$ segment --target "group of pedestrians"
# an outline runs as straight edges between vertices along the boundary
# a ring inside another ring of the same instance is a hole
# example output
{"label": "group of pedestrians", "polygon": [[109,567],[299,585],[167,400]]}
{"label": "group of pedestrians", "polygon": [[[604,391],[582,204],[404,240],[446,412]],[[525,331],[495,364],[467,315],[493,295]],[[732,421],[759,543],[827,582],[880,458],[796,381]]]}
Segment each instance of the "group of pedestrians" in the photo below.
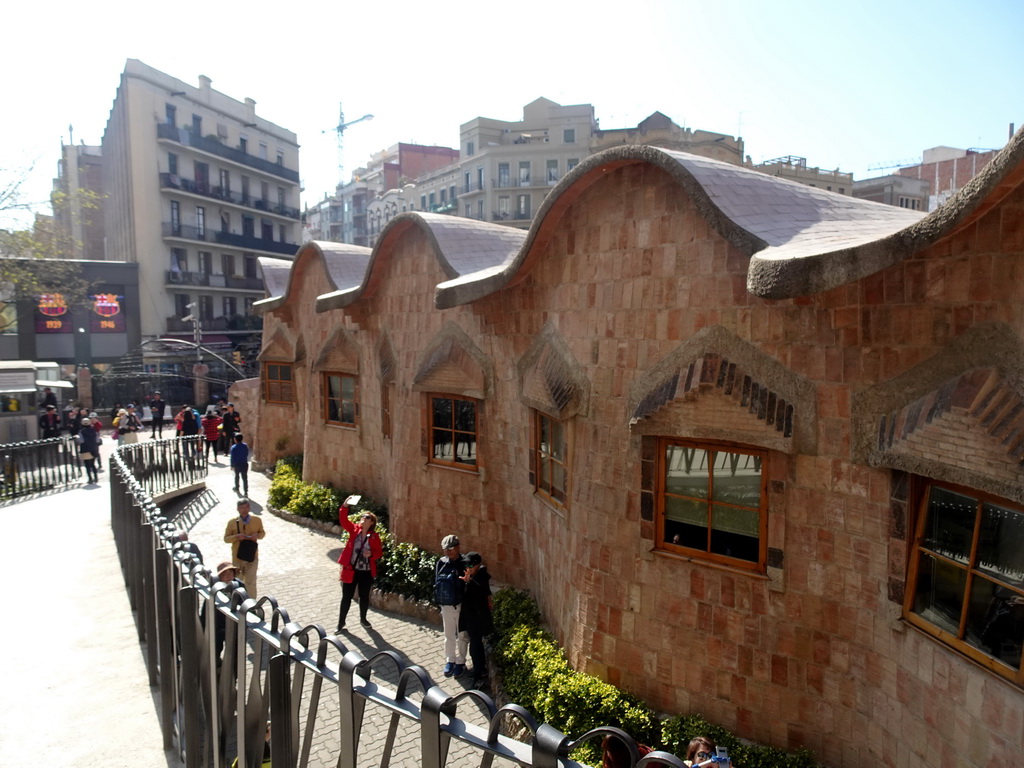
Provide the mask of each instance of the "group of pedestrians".
{"label": "group of pedestrians", "polygon": [[[493,601],[490,584],[490,575],[479,552],[461,553],[460,539],[450,533],[441,540],[442,556],[436,561],[434,584],[435,600],[440,607],[443,627],[445,662],[443,676],[457,678],[466,673],[467,650],[472,661],[471,686],[476,689],[486,686],[488,678],[484,637],[493,631]],[[364,510],[355,523],[350,518],[351,508],[359,504],[360,496],[351,496],[339,507],[339,524],[349,536],[339,558],[342,593],[336,635],[345,632],[347,616],[357,591],[361,626],[368,629],[372,626],[367,617],[372,583],[377,574],[377,562],[383,554],[381,539],[376,531],[377,519],[373,513]]]}
{"label": "group of pedestrians", "polygon": [[441,540],[442,556],[435,563],[435,599],[441,609],[444,638],[445,665],[442,671],[445,677],[460,677],[464,674],[467,648],[473,664],[471,687],[478,688],[487,684],[486,654],[483,637],[493,631],[493,601],[490,585],[490,576],[480,554],[474,551],[462,555],[460,539],[455,535],[450,533]]}

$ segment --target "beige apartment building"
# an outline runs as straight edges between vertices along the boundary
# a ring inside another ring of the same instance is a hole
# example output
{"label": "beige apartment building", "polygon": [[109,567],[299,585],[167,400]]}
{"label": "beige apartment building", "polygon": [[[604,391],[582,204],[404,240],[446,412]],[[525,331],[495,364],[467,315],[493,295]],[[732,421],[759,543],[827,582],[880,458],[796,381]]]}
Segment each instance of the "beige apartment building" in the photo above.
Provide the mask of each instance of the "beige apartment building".
{"label": "beige apartment building", "polygon": [[258,116],[253,99],[236,100],[211,88],[211,79],[201,75],[195,87],[133,59],[127,60],[103,137],[106,255],[108,259],[139,263],[142,339],[168,335],[192,338],[198,329],[188,317],[197,318],[202,336],[216,335],[218,341],[251,334],[261,323],[249,313],[252,304],[264,296],[259,258],[293,259],[299,238],[299,160],[296,134]]}
{"label": "beige apartment building", "polygon": [[593,106],[589,104],[563,106],[545,98],[539,98],[523,107],[523,120],[512,122],[480,117],[463,124],[460,129],[460,162],[461,182],[458,188],[458,213],[463,217],[504,223],[526,228],[549,191],[567,173],[588,156],[591,135],[598,127]]}

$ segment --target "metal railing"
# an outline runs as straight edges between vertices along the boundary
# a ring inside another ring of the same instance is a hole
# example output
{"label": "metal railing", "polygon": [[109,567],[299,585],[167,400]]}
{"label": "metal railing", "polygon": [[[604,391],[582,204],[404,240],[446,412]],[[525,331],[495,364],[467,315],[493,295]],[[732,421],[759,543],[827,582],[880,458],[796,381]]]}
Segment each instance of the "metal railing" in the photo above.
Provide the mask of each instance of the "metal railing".
{"label": "metal railing", "polygon": [[[205,471],[205,464],[175,464],[177,440],[122,447],[111,460],[111,515],[115,541],[145,656],[151,685],[158,686],[164,749],[174,748],[188,768],[223,768],[237,753],[239,766],[257,766],[263,756],[266,725],[273,722],[269,754],[275,768],[305,768],[313,762],[350,768],[367,762],[370,740],[381,742],[379,765],[404,764],[441,768],[452,759],[488,768],[496,761],[532,768],[572,768],[582,765],[568,756],[578,746],[611,735],[621,739],[631,756],[630,765],[682,768],[683,762],[668,753],[654,752],[641,759],[633,739],[616,728],[597,728],[574,740],[549,725],[539,723],[516,703],[498,707],[488,695],[475,689],[451,695],[436,684],[422,667],[410,663],[393,651],[380,651],[367,658],[317,624],[302,626],[272,597],[250,598],[239,581],[220,582],[205,568],[194,545],[177,540],[175,528],[151,499],[152,489],[167,488],[175,482],[189,483]],[[504,732],[513,723],[525,737],[513,738]],[[193,504],[209,509],[209,490]],[[187,507],[176,519],[191,519]]]}
{"label": "metal railing", "polygon": [[9,499],[65,486],[82,480],[83,469],[78,447],[71,435],[65,435],[60,437],[0,445],[0,499]]}
{"label": "metal railing", "polygon": [[226,146],[216,137],[206,137],[194,132],[188,127],[179,128],[173,125],[157,124],[158,139],[170,140],[231,161],[286,179],[295,183],[299,183],[299,174],[297,170],[287,168],[280,164],[252,155],[241,149],[237,149]]}
{"label": "metal railing", "polygon": [[272,203],[261,198],[254,198],[249,194],[233,191],[220,185],[212,185],[208,182],[197,181],[171,173],[159,172],[159,179],[161,188],[168,189],[177,189],[221,201],[229,202],[257,210],[276,214],[293,219],[299,219],[302,213],[299,209],[279,203]]}

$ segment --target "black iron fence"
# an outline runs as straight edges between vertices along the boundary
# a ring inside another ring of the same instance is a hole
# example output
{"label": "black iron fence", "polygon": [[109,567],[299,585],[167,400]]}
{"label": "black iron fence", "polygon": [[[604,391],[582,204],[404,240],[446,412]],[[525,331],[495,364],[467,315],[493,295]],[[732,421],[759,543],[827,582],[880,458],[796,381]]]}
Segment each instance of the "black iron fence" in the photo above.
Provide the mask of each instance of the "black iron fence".
{"label": "black iron fence", "polygon": [[[550,726],[537,723],[520,705],[498,706],[487,694],[474,690],[451,695],[436,684],[422,667],[409,663],[393,651],[380,651],[367,658],[319,625],[301,625],[272,597],[250,598],[239,581],[221,582],[206,568],[192,543],[178,541],[175,526],[162,516],[151,494],[176,484],[189,485],[205,474],[206,464],[184,454],[180,441],[160,441],[121,448],[111,460],[111,504],[112,526],[124,577],[145,653],[150,683],[159,688],[160,716],[165,749],[175,748],[186,767],[223,768],[237,755],[239,766],[259,766],[266,749],[275,768],[318,765],[413,765],[436,768],[451,764],[480,766],[515,765],[531,768],[570,768],[581,765],[568,756],[578,746],[613,734],[625,744],[630,766],[684,766],[677,757],[657,751],[640,759],[634,740],[614,727],[595,729],[574,740]],[[209,507],[208,491],[194,504]],[[274,724],[268,748],[265,739],[270,721]],[[507,736],[510,725],[520,737]]]}
{"label": "black iron fence", "polygon": [[79,457],[79,449],[72,436],[66,435],[60,437],[0,445],[0,499],[8,499],[32,493],[36,493],[66,486],[81,481],[84,468]]}

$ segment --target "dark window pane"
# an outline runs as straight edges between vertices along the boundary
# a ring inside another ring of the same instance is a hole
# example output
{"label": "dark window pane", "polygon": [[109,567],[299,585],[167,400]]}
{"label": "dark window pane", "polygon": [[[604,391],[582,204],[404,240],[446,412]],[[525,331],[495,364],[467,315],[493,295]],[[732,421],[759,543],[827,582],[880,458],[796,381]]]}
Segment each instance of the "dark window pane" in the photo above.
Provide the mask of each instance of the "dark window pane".
{"label": "dark window pane", "polygon": [[932,624],[954,635],[958,634],[966,581],[966,571],[926,553],[921,553],[913,611]]}
{"label": "dark window pane", "polygon": [[355,387],[356,383],[354,377],[346,376],[340,378],[341,390],[340,395],[347,400],[355,400]]}
{"label": "dark window pane", "polygon": [[354,401],[346,400],[342,402],[341,421],[348,424],[355,424],[355,406]]}
{"label": "dark window pane", "polygon": [[990,503],[985,503],[982,508],[981,528],[979,534],[976,567],[989,575],[1014,586],[1024,586],[1024,516],[1019,512]]}
{"label": "dark window pane", "polygon": [[760,515],[759,510],[745,509],[715,504],[712,509],[711,552],[739,559],[756,562],[760,558],[759,533]]}
{"label": "dark window pane", "polygon": [[537,485],[539,489],[550,492],[551,482],[551,463],[549,459],[542,455],[539,460],[539,465],[537,469]]}
{"label": "dark window pane", "polygon": [[1024,598],[1020,594],[981,577],[975,576],[972,583],[965,638],[968,643],[1015,669],[1019,669],[1024,638]]}
{"label": "dark window pane", "polygon": [[336,376],[328,376],[328,394],[330,398],[337,399],[341,396],[341,384],[340,377]]}
{"label": "dark window pane", "polygon": [[551,444],[550,449],[552,457],[560,462],[564,463],[566,459],[566,445],[564,425],[558,421],[551,421]]}
{"label": "dark window pane", "polygon": [[328,421],[339,421],[339,409],[337,400],[332,399],[328,401]]}
{"label": "dark window pane", "polygon": [[452,433],[450,431],[436,430],[432,434],[433,443],[432,450],[432,455],[434,459],[446,461],[453,461]]}
{"label": "dark window pane", "polygon": [[445,398],[432,398],[433,426],[436,427],[451,429],[452,425],[452,400]]}
{"label": "dark window pane", "polygon": [[455,400],[455,428],[463,431],[472,432],[476,432],[475,417],[475,402],[464,400]]}
{"label": "dark window pane", "polygon": [[455,448],[454,461],[461,464],[476,465],[476,440],[474,435],[469,435],[461,433],[457,433],[455,437]]}
{"label": "dark window pane", "polygon": [[924,547],[958,562],[968,564],[976,516],[977,500],[944,488],[933,486],[930,492],[926,523],[922,543]]}

